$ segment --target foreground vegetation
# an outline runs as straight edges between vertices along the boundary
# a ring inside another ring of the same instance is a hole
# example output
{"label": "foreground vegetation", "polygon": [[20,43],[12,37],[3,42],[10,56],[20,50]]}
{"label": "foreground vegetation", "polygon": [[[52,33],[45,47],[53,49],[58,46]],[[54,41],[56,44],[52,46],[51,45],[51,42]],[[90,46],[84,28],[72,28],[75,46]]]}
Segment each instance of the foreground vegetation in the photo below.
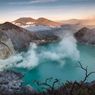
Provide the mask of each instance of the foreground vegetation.
{"label": "foreground vegetation", "polygon": [[[79,64],[82,70],[84,70],[85,74],[84,79],[82,81],[78,82],[76,81],[72,82],[68,81],[64,84],[65,83],[59,83],[61,82],[57,79],[49,78],[44,81],[46,82],[41,82],[35,81],[35,82],[39,87],[43,89],[43,92],[37,93],[37,92],[33,94],[30,93],[26,94],[25,93],[22,95],[95,95],[95,81],[89,82],[91,83],[87,82],[86,82],[88,78],[91,74],[95,73],[95,72],[90,72],[89,74],[88,69],[87,67],[84,68],[79,61]],[[52,84],[51,86],[48,82],[52,81],[53,80]]]}
{"label": "foreground vegetation", "polygon": [[[95,95],[95,81],[90,82],[86,82],[89,76],[93,74],[94,73],[95,73],[95,72],[91,72],[89,74],[88,69],[87,67],[84,68],[79,61],[79,64],[82,70],[84,70],[85,74],[84,78],[83,80],[79,82],[75,81],[74,82],[70,81],[65,82],[67,83],[62,83],[57,79],[49,78],[45,80],[45,82],[34,81],[34,82],[40,89],[44,89],[40,92],[34,91],[29,91],[25,90],[19,93],[20,92],[16,92],[13,94],[11,95]],[[49,84],[51,81],[52,83],[51,85]],[[4,95],[2,94],[0,93],[0,95]],[[9,95],[8,93],[7,95]]]}

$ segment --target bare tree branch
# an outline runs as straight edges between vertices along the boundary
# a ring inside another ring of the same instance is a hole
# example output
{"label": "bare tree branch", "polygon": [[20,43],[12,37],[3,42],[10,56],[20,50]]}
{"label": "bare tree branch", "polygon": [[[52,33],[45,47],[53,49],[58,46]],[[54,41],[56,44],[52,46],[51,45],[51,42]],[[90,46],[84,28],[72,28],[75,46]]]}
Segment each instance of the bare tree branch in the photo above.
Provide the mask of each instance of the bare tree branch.
{"label": "bare tree branch", "polygon": [[89,73],[88,70],[88,66],[84,67],[82,65],[80,61],[78,62],[82,70],[83,69],[85,72],[85,76],[83,81],[82,82],[82,83],[86,83],[85,82],[89,76],[93,74],[94,72],[95,74],[95,71]]}

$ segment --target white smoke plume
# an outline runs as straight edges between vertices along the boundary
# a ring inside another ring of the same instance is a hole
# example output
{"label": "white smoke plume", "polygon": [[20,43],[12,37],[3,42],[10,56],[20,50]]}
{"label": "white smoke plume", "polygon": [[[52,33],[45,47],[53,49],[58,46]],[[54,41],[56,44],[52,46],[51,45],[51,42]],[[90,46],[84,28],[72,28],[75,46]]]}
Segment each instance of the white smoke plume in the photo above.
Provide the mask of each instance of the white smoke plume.
{"label": "white smoke plume", "polygon": [[65,35],[62,40],[63,41],[59,42],[57,46],[53,48],[55,49],[52,51],[46,51],[42,53],[42,55],[43,57],[48,59],[51,60],[58,61],[62,63],[62,59],[64,64],[65,57],[66,58],[69,58],[73,60],[74,61],[78,61],[80,59],[80,55],[78,50],[77,47],[77,42],[75,38],[74,39],[73,35],[69,34],[65,34]]}
{"label": "white smoke plume", "polygon": [[37,55],[35,49],[37,48],[36,44],[32,43],[31,42],[29,49],[25,54],[25,52],[19,53],[21,54],[17,54],[13,56],[12,56],[9,58],[4,60],[0,60],[0,71],[2,71],[2,70],[14,67],[24,68],[31,69],[38,65],[39,63]]}
{"label": "white smoke plume", "polygon": [[[20,68],[24,68],[31,69],[39,65],[40,61],[40,60],[47,59],[53,61],[57,61],[62,64],[64,64],[65,60],[65,58],[69,58],[75,61],[78,61],[80,57],[79,50],[78,52],[77,46],[77,42],[73,36],[73,35],[66,33],[63,37],[62,41],[61,41],[58,43],[57,43],[56,47],[52,45],[50,45],[50,49],[44,50],[46,51],[42,50],[41,50],[39,54],[37,51],[37,49],[40,47],[36,45],[37,44],[31,43],[29,48],[27,52],[23,52],[10,57],[10,58],[4,60],[0,60],[0,71],[5,70],[3,69],[8,69],[14,67]],[[53,51],[50,50],[52,47]]]}

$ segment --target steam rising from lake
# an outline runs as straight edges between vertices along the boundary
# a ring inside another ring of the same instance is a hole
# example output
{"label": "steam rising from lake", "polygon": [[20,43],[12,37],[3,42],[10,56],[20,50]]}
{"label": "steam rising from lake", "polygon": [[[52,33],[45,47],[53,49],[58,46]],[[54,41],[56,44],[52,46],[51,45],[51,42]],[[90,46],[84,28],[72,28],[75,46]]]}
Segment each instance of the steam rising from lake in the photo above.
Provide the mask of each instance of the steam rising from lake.
{"label": "steam rising from lake", "polygon": [[51,51],[48,50],[42,53],[42,55],[43,57],[49,59],[50,60],[54,60],[58,61],[65,60],[65,58],[69,58],[75,61],[79,60],[80,55],[78,50],[77,47],[77,42],[75,38],[74,39],[73,35],[66,34],[62,40],[62,41],[58,43],[56,47],[52,46],[52,48],[55,50]]}
{"label": "steam rising from lake", "polygon": [[68,58],[74,61],[78,61],[80,57],[79,51],[78,51],[77,47],[77,43],[74,37],[72,36],[74,35],[69,34],[65,34],[64,38],[63,36],[62,42],[61,40],[58,44],[57,42],[56,45],[51,44],[49,47],[49,48],[44,47],[46,46],[42,46],[46,49],[44,51],[43,48],[39,48],[41,49],[39,51],[41,52],[38,52],[39,46],[35,45],[37,44],[31,43],[29,48],[27,52],[23,52],[12,56],[9,58],[4,60],[0,60],[0,69],[1,71],[5,69],[13,68],[14,67],[21,68],[25,68],[30,69],[34,68],[39,65],[41,64],[41,60],[46,60],[46,59],[50,61],[56,61],[61,64],[65,64],[65,59]]}

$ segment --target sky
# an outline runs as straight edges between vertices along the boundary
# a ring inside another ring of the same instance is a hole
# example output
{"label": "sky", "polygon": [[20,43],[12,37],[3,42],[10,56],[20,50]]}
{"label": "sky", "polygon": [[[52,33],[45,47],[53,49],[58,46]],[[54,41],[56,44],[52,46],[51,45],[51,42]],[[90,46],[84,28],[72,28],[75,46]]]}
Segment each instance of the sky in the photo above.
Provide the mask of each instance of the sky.
{"label": "sky", "polygon": [[82,19],[91,17],[95,16],[95,0],[0,0],[0,22],[11,21],[12,21],[18,18],[23,17],[29,17],[36,18],[36,19],[40,17],[44,17],[49,19],[57,21],[59,20],[76,19]]}

